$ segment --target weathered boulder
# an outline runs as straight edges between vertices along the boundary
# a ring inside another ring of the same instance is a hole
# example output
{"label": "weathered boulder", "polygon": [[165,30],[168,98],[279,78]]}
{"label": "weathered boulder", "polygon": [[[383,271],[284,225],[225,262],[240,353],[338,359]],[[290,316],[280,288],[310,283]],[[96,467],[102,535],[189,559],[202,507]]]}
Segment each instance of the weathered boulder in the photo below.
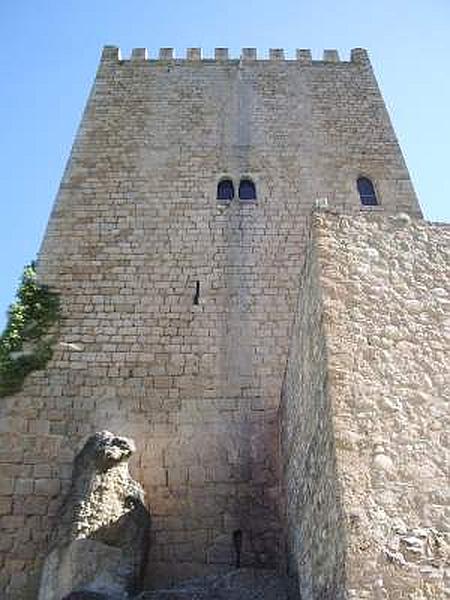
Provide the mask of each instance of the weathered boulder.
{"label": "weathered boulder", "polygon": [[130,439],[120,437],[103,430],[91,436],[75,459],[71,488],[62,506],[51,541],[50,552],[44,564],[39,595],[39,600],[127,600],[139,591],[141,575],[146,561],[150,522],[149,514],[144,504],[144,493],[140,485],[130,477],[127,461],[135,450],[134,442]]}

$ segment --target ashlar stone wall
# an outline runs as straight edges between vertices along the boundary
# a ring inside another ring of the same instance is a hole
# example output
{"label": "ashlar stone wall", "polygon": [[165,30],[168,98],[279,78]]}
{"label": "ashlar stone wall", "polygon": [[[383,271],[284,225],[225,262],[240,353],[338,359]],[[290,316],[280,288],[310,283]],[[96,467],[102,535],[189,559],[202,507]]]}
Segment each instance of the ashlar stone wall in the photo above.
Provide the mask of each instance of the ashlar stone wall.
{"label": "ashlar stone wall", "polygon": [[[400,214],[388,217],[373,214],[356,217],[317,213],[312,222],[312,238],[300,295],[297,320],[284,389],[283,409],[284,475],[288,492],[287,509],[291,571],[297,573],[305,598],[339,598],[328,586],[335,576],[337,563],[346,566],[339,574],[339,590],[354,599],[441,600],[448,590],[445,570],[448,565],[449,458],[447,441],[449,385],[450,228]],[[341,513],[341,539],[335,540],[335,523],[327,524]],[[324,463],[322,452],[326,453],[329,463]]]}

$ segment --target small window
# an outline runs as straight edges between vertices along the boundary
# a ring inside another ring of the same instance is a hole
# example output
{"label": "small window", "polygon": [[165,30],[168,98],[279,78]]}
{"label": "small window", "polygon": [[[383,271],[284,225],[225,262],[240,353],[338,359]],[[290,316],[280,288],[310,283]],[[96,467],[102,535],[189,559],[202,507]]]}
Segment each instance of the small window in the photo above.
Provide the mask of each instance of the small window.
{"label": "small window", "polygon": [[248,201],[249,200],[256,200],[256,191],[255,184],[249,179],[242,179],[239,186],[239,199]]}
{"label": "small window", "polygon": [[219,182],[217,189],[217,200],[228,201],[234,199],[234,187],[233,182],[229,179],[224,179]]}
{"label": "small window", "polygon": [[360,177],[357,181],[357,188],[360,196],[361,204],[367,206],[371,206],[378,205],[378,202],[373,184],[371,180],[365,177]]}

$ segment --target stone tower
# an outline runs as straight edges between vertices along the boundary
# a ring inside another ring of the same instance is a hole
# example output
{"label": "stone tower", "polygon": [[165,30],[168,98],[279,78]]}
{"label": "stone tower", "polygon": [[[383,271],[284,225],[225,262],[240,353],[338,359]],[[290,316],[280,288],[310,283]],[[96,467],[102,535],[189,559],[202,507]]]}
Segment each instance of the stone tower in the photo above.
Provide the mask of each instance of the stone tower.
{"label": "stone tower", "polygon": [[[39,278],[61,295],[64,316],[55,353],[47,369],[30,374],[22,391],[3,403],[5,422],[1,456],[4,463],[3,580],[8,599],[33,598],[48,531],[69,478],[73,456],[87,435],[104,428],[134,438],[139,449],[131,469],[146,491],[152,520],[147,586],[157,587],[195,576],[225,572],[236,565],[236,535],[241,539],[241,566],[286,570],[286,488],[280,456],[279,407],[292,333],[311,211],[317,206],[352,215],[406,213],[420,218],[422,214],[365,49],[353,49],[350,61],[342,61],[335,50],[326,50],[322,60],[312,60],[309,50],[298,50],[296,60],[286,60],[282,50],[270,50],[269,59],[258,59],[255,49],[244,49],[240,59],[229,58],[227,49],[216,49],[214,59],[203,59],[200,49],[188,49],[186,59],[175,58],[171,49],[161,49],[158,59],[149,59],[145,49],[134,49],[130,59],[123,60],[117,47],[104,48],[97,74],[67,166],[39,256]],[[376,201],[365,205],[357,180],[372,181]]]}

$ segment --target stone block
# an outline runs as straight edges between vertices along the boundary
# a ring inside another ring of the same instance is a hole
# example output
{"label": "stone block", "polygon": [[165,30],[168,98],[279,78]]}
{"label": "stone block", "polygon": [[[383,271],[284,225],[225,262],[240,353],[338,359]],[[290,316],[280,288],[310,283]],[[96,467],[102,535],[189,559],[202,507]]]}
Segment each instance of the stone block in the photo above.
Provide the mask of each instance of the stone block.
{"label": "stone block", "polygon": [[339,55],[337,50],[331,49],[329,50],[324,50],[323,55],[323,60],[326,62],[332,62],[336,63],[339,62]]}
{"label": "stone block", "polygon": [[202,57],[201,54],[201,48],[188,48],[187,51],[187,57],[186,55],[187,60],[194,61],[200,61]]}
{"label": "stone block", "polygon": [[159,60],[165,61],[170,60],[168,61],[173,60],[174,56],[173,55],[173,48],[161,48],[159,52]]}
{"label": "stone block", "polygon": [[303,63],[311,63],[312,61],[311,50],[307,49],[297,49],[296,54],[296,56],[297,60]]}
{"label": "stone block", "polygon": [[48,508],[48,498],[45,496],[28,496],[25,500],[23,507],[25,515],[46,515]]}
{"label": "stone block", "polygon": [[35,485],[34,490],[37,495],[56,496],[60,490],[61,485],[59,479],[36,479],[34,485]]}
{"label": "stone block", "polygon": [[0,516],[10,514],[12,509],[12,498],[10,497],[1,497],[0,500]]}
{"label": "stone block", "polygon": [[225,61],[229,59],[229,52],[228,48],[215,48],[215,54],[214,52],[215,60],[220,61]]}
{"label": "stone block", "polygon": [[282,49],[270,49],[269,52],[269,59],[278,61],[279,60],[284,60],[284,50]]}
{"label": "stone block", "polygon": [[14,480],[13,478],[3,477],[4,476],[0,477],[0,496],[7,496],[12,494],[14,489]]}
{"label": "stone block", "polygon": [[256,48],[244,48],[242,49],[241,58],[242,60],[251,61],[256,60],[257,56],[257,52]]}
{"label": "stone block", "polygon": [[147,60],[148,58],[148,53],[147,48],[134,48],[133,50],[132,48],[131,60],[136,61],[140,61]]}
{"label": "stone block", "polygon": [[32,494],[33,490],[33,486],[34,484],[33,479],[28,478],[26,479],[16,479],[14,486],[14,490],[15,494],[26,496]]}

